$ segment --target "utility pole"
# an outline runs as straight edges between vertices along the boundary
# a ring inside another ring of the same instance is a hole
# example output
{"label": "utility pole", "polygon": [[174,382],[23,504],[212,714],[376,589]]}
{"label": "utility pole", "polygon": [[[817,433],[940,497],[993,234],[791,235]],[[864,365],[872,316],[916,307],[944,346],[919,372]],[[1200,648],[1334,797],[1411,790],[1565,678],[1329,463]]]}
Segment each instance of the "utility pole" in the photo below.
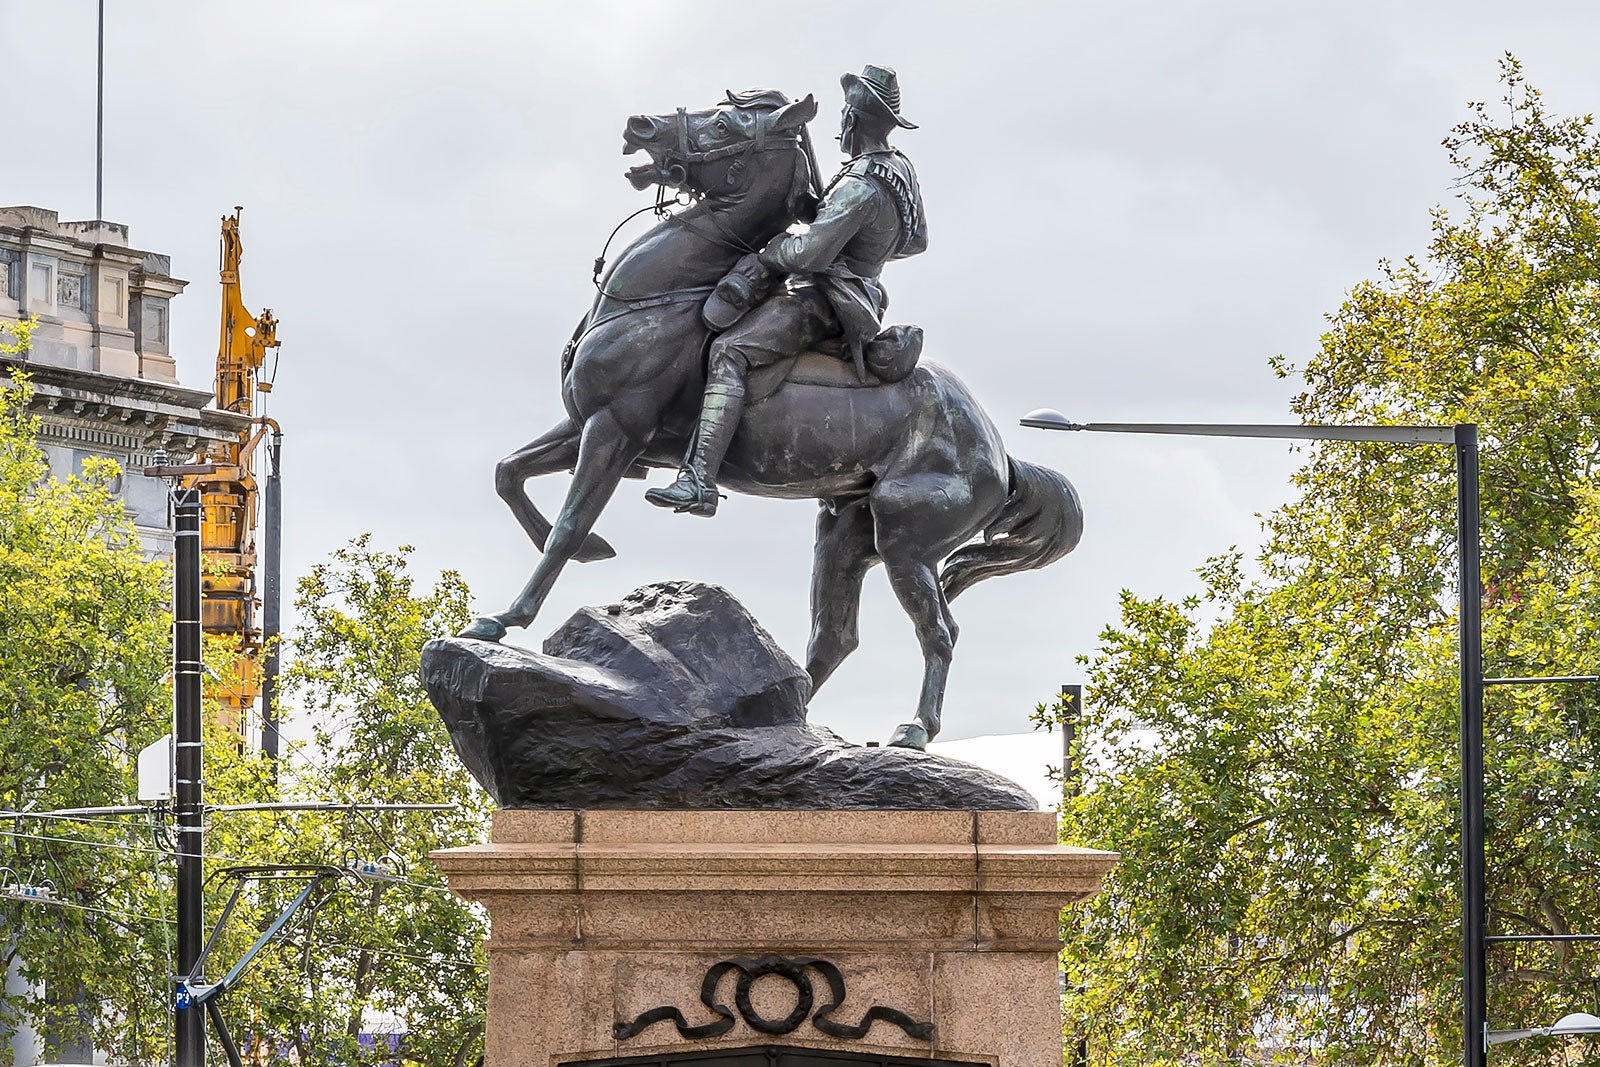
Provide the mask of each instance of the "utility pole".
{"label": "utility pole", "polygon": [[262,724],[261,746],[263,754],[270,760],[270,772],[276,780],[279,751],[279,721],[277,707],[277,685],[279,670],[279,650],[281,583],[281,431],[274,427],[268,446],[268,470],[264,493],[264,518],[263,615],[262,638],[265,658],[261,682]]}
{"label": "utility pole", "polygon": [[205,1019],[203,1006],[189,1001],[182,984],[197,976],[191,974],[203,950],[203,882],[202,705],[200,491],[194,487],[174,490],[175,517],[174,616],[175,782],[175,813],[177,825],[177,973],[179,994],[175,1000],[175,1033],[176,1067],[203,1067],[205,1060]]}
{"label": "utility pole", "polygon": [[174,1002],[175,1067],[204,1067],[206,1039],[204,1008],[189,996],[188,983],[203,952],[203,775],[201,563],[201,490],[178,484],[184,477],[214,473],[214,463],[170,464],[166,451],[157,449],[153,465],[144,469],[144,476],[169,480],[174,519],[173,672],[174,694],[174,810],[177,834],[177,951]]}
{"label": "utility pole", "polygon": [[1469,423],[1454,426],[1457,468],[1457,503],[1459,607],[1460,733],[1461,765],[1460,791],[1462,818],[1461,849],[1463,890],[1462,930],[1464,1067],[1484,1067],[1487,1059],[1487,1003],[1484,808],[1483,753],[1483,682],[1481,626],[1481,610],[1479,462],[1477,427]]}
{"label": "utility pole", "polygon": [[[1077,795],[1079,787],[1079,769],[1074,750],[1078,734],[1078,727],[1082,712],[1082,700],[1083,686],[1079,684],[1063,684],[1060,691],[1061,725],[1063,752],[1062,775],[1062,805],[1064,809],[1067,798]],[[1088,1067],[1088,1042],[1086,1037],[1080,1037],[1074,1046],[1066,1050],[1065,1067]]]}
{"label": "utility pole", "polygon": [[1062,785],[1064,797],[1076,795],[1078,788],[1078,768],[1074,750],[1077,737],[1079,720],[1081,715],[1083,686],[1079,684],[1063,684],[1060,691],[1060,704],[1062,708],[1061,727],[1063,748]]}
{"label": "utility pole", "polygon": [[[1075,423],[1052,409],[1038,409],[1020,420],[1023,426],[1053,430],[1299,440],[1372,442],[1400,445],[1454,445],[1456,459],[1458,572],[1459,686],[1462,912],[1461,928],[1464,1067],[1485,1067],[1489,1037],[1486,1008],[1488,927],[1485,897],[1485,839],[1483,763],[1483,676],[1481,622],[1479,445],[1476,425],[1428,426],[1331,424],[1270,425],[1242,424]],[[1497,684],[1588,681],[1587,675],[1569,677],[1497,679]],[[1523,1037],[1534,1032],[1508,1031]],[[1558,940],[1570,940],[1572,935],[1559,935]]]}

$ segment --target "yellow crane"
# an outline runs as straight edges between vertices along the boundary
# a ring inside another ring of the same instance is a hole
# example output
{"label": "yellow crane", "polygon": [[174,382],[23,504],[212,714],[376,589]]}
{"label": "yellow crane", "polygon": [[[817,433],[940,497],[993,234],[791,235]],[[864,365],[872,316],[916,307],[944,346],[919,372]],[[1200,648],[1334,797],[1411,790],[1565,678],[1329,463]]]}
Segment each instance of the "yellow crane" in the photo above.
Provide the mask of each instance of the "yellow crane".
{"label": "yellow crane", "polygon": [[[186,486],[200,489],[202,510],[201,545],[205,568],[202,580],[202,623],[204,632],[236,638],[242,654],[238,674],[218,682],[214,692],[221,700],[227,722],[245,740],[252,710],[265,685],[269,691],[263,709],[263,746],[276,756],[276,725],[270,690],[276,665],[276,456],[279,432],[275,421],[254,415],[255,394],[270,392],[271,383],[260,378],[269,350],[278,348],[277,321],[269,309],[255,317],[242,300],[239,271],[243,251],[239,233],[240,206],[221,220],[220,284],[222,288],[220,340],[216,368],[215,407],[251,418],[250,426],[240,430],[237,439],[214,444],[205,461],[216,466],[212,473],[188,476]],[[257,448],[269,431],[273,434],[268,529],[267,619],[258,619],[257,551],[256,536],[259,488],[253,463]]]}

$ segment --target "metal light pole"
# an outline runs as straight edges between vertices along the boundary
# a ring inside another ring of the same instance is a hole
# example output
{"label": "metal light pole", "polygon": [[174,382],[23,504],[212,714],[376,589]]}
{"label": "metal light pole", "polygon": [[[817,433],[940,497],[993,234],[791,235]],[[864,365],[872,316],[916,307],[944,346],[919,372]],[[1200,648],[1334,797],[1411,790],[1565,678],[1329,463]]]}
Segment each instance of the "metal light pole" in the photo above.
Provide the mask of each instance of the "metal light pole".
{"label": "metal light pole", "polygon": [[1076,795],[1079,787],[1077,762],[1074,753],[1079,721],[1081,717],[1083,685],[1079,684],[1063,684],[1060,693],[1060,701],[1063,709],[1061,721],[1063,752],[1062,781],[1064,797]]}
{"label": "metal light pole", "polygon": [[205,1055],[205,1010],[184,995],[184,983],[203,954],[203,830],[205,814],[202,787],[203,726],[202,722],[201,501],[199,488],[179,487],[180,478],[214,473],[216,466],[210,463],[170,464],[165,450],[156,450],[153,466],[143,468],[144,476],[170,481],[174,520],[173,672],[174,688],[174,810],[177,834],[177,959],[174,1010],[175,1060],[177,1067],[203,1067]]}
{"label": "metal light pole", "polygon": [[[1079,684],[1062,684],[1060,692],[1063,757],[1062,770],[1062,799],[1063,811],[1067,799],[1078,794],[1080,785],[1079,777],[1080,771],[1074,752],[1082,710],[1083,685]],[[1087,1036],[1081,1036],[1072,1048],[1066,1050],[1064,1062],[1065,1067],[1088,1067],[1089,1061]]]}
{"label": "metal light pole", "polygon": [[[176,529],[174,578],[175,813],[177,825],[177,973],[180,982],[187,979],[200,958],[204,942],[202,889],[203,873],[202,719],[200,493],[195,487],[174,490]],[[202,1006],[175,1000],[175,1042],[177,1067],[203,1067],[205,1059],[205,1018]]]}
{"label": "metal light pole", "polygon": [[[1416,426],[1192,424],[1073,423],[1054,410],[1040,409],[1020,420],[1024,426],[1051,430],[1412,444],[1453,445],[1456,453],[1460,663],[1461,848],[1462,868],[1463,1035],[1465,1067],[1485,1067],[1488,1041],[1485,955],[1487,935],[1484,874],[1483,741],[1483,678],[1481,638],[1481,584],[1479,552],[1479,456],[1476,424],[1459,424],[1452,427]],[[1557,679],[1516,679],[1522,683]]]}
{"label": "metal light pole", "polygon": [[1479,479],[1477,426],[1468,424],[1454,426],[1457,474],[1457,528],[1459,597],[1458,620],[1460,651],[1461,854],[1463,893],[1462,922],[1464,1064],[1468,1067],[1485,1067],[1487,1054],[1487,1005],[1483,742],[1483,682],[1481,632],[1481,588],[1479,546]]}
{"label": "metal light pole", "polygon": [[270,762],[270,773],[276,778],[280,743],[277,698],[279,667],[279,647],[281,587],[281,431],[274,430],[267,447],[268,469],[264,494],[264,531],[263,619],[262,638],[265,651],[261,685],[262,719],[261,749]]}

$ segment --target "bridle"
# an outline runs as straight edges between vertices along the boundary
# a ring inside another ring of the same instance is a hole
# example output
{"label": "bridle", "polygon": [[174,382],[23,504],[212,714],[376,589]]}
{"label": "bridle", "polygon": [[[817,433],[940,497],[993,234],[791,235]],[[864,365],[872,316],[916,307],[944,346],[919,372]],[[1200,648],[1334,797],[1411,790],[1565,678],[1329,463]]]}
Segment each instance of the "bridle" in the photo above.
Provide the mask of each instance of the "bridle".
{"label": "bridle", "polygon": [[[706,232],[670,210],[673,205],[686,208],[705,202],[729,198],[741,192],[745,172],[757,152],[799,149],[808,164],[810,192],[820,194],[815,156],[807,127],[802,123],[799,136],[768,139],[765,116],[758,116],[751,139],[708,149],[692,148],[687,109],[681,106],[676,109],[676,152],[657,161],[656,202],[629,214],[612,231],[593,265],[592,284],[602,296],[623,303],[628,311],[708,294],[715,286],[699,286],[642,297],[629,298],[608,292],[600,281],[611,242],[625,224],[649,210],[665,221],[675,221],[703,239],[745,254],[759,251],[722,226],[714,211],[706,214],[722,236]],[[688,167],[736,157],[725,175],[725,183],[736,187],[720,194],[689,187]],[[799,195],[798,180],[792,182],[788,197],[792,203]],[[670,199],[665,195],[669,184],[683,191]]]}
{"label": "bridle", "polygon": [[756,152],[785,149],[798,141],[783,138],[770,144],[766,141],[767,124],[758,117],[753,136],[742,144],[736,143],[705,150],[696,150],[691,147],[687,109],[681,106],[676,109],[677,157],[667,162],[679,161],[687,165],[701,164],[737,156],[735,162],[729,167],[725,180],[726,184],[738,186],[745,170]]}

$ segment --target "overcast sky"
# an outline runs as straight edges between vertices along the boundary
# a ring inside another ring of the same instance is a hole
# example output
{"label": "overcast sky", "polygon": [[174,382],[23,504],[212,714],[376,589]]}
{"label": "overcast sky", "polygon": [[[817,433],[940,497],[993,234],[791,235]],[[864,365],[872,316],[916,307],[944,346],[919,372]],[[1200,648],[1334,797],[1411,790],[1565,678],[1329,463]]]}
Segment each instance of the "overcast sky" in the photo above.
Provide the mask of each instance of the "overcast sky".
{"label": "overcast sky", "polygon": [[[1451,200],[1453,176],[1439,142],[1474,99],[1497,99],[1496,57],[1513,50],[1555,112],[1591,112],[1600,102],[1600,9],[1591,3],[1021,4],[675,2],[552,4],[386,0],[107,0],[105,217],[129,225],[134,246],[167,254],[191,287],[173,306],[174,349],[185,385],[210,387],[217,335],[216,220],[243,203],[244,299],[279,315],[283,356],[270,412],[285,426],[285,563],[290,581],[347,538],[369,529],[382,545],[415,544],[421,572],[459,568],[485,612],[505,608],[537,558],[492,488],[493,463],[559,419],[557,355],[591,296],[588,268],[612,225],[648,200],[622,178],[621,132],[627,115],[712,105],[727,88],[770,86],[822,102],[813,137],[831,168],[841,73],[869,62],[898,68],[906,114],[922,127],[896,136],[923,178],[932,242],[926,255],[888,267],[892,319],[924,325],[929,353],[970,383],[1017,456],[1063,470],[1079,487],[1088,517],[1082,546],[1048,570],[984,582],[955,604],[962,630],[945,712],[946,738],[1025,729],[1029,710],[1082,672],[1074,661],[1116,617],[1119,589],[1181,597],[1207,555],[1258,543],[1257,515],[1285,501],[1294,457],[1275,444],[1048,434],[1015,426],[1022,413],[1045,404],[1084,421],[1284,421],[1294,388],[1266,368],[1274,354],[1303,362],[1345,292],[1384,259],[1423,250],[1431,207]],[[649,507],[629,480],[597,527],[620,551],[612,562],[570,566],[533,628],[512,638],[535,646],[579,605],[609,603],[645,581],[690,577],[728,586],[797,658],[804,659],[813,504],[731,498],[709,523]],[[37,204],[73,220],[94,215],[94,0],[0,0],[6,130],[0,157],[0,204]],[[883,737],[913,710],[921,668],[914,638],[879,569],[867,582],[861,648],[813,702],[812,718],[858,741]],[[553,509],[566,482],[552,477],[533,492]]]}

